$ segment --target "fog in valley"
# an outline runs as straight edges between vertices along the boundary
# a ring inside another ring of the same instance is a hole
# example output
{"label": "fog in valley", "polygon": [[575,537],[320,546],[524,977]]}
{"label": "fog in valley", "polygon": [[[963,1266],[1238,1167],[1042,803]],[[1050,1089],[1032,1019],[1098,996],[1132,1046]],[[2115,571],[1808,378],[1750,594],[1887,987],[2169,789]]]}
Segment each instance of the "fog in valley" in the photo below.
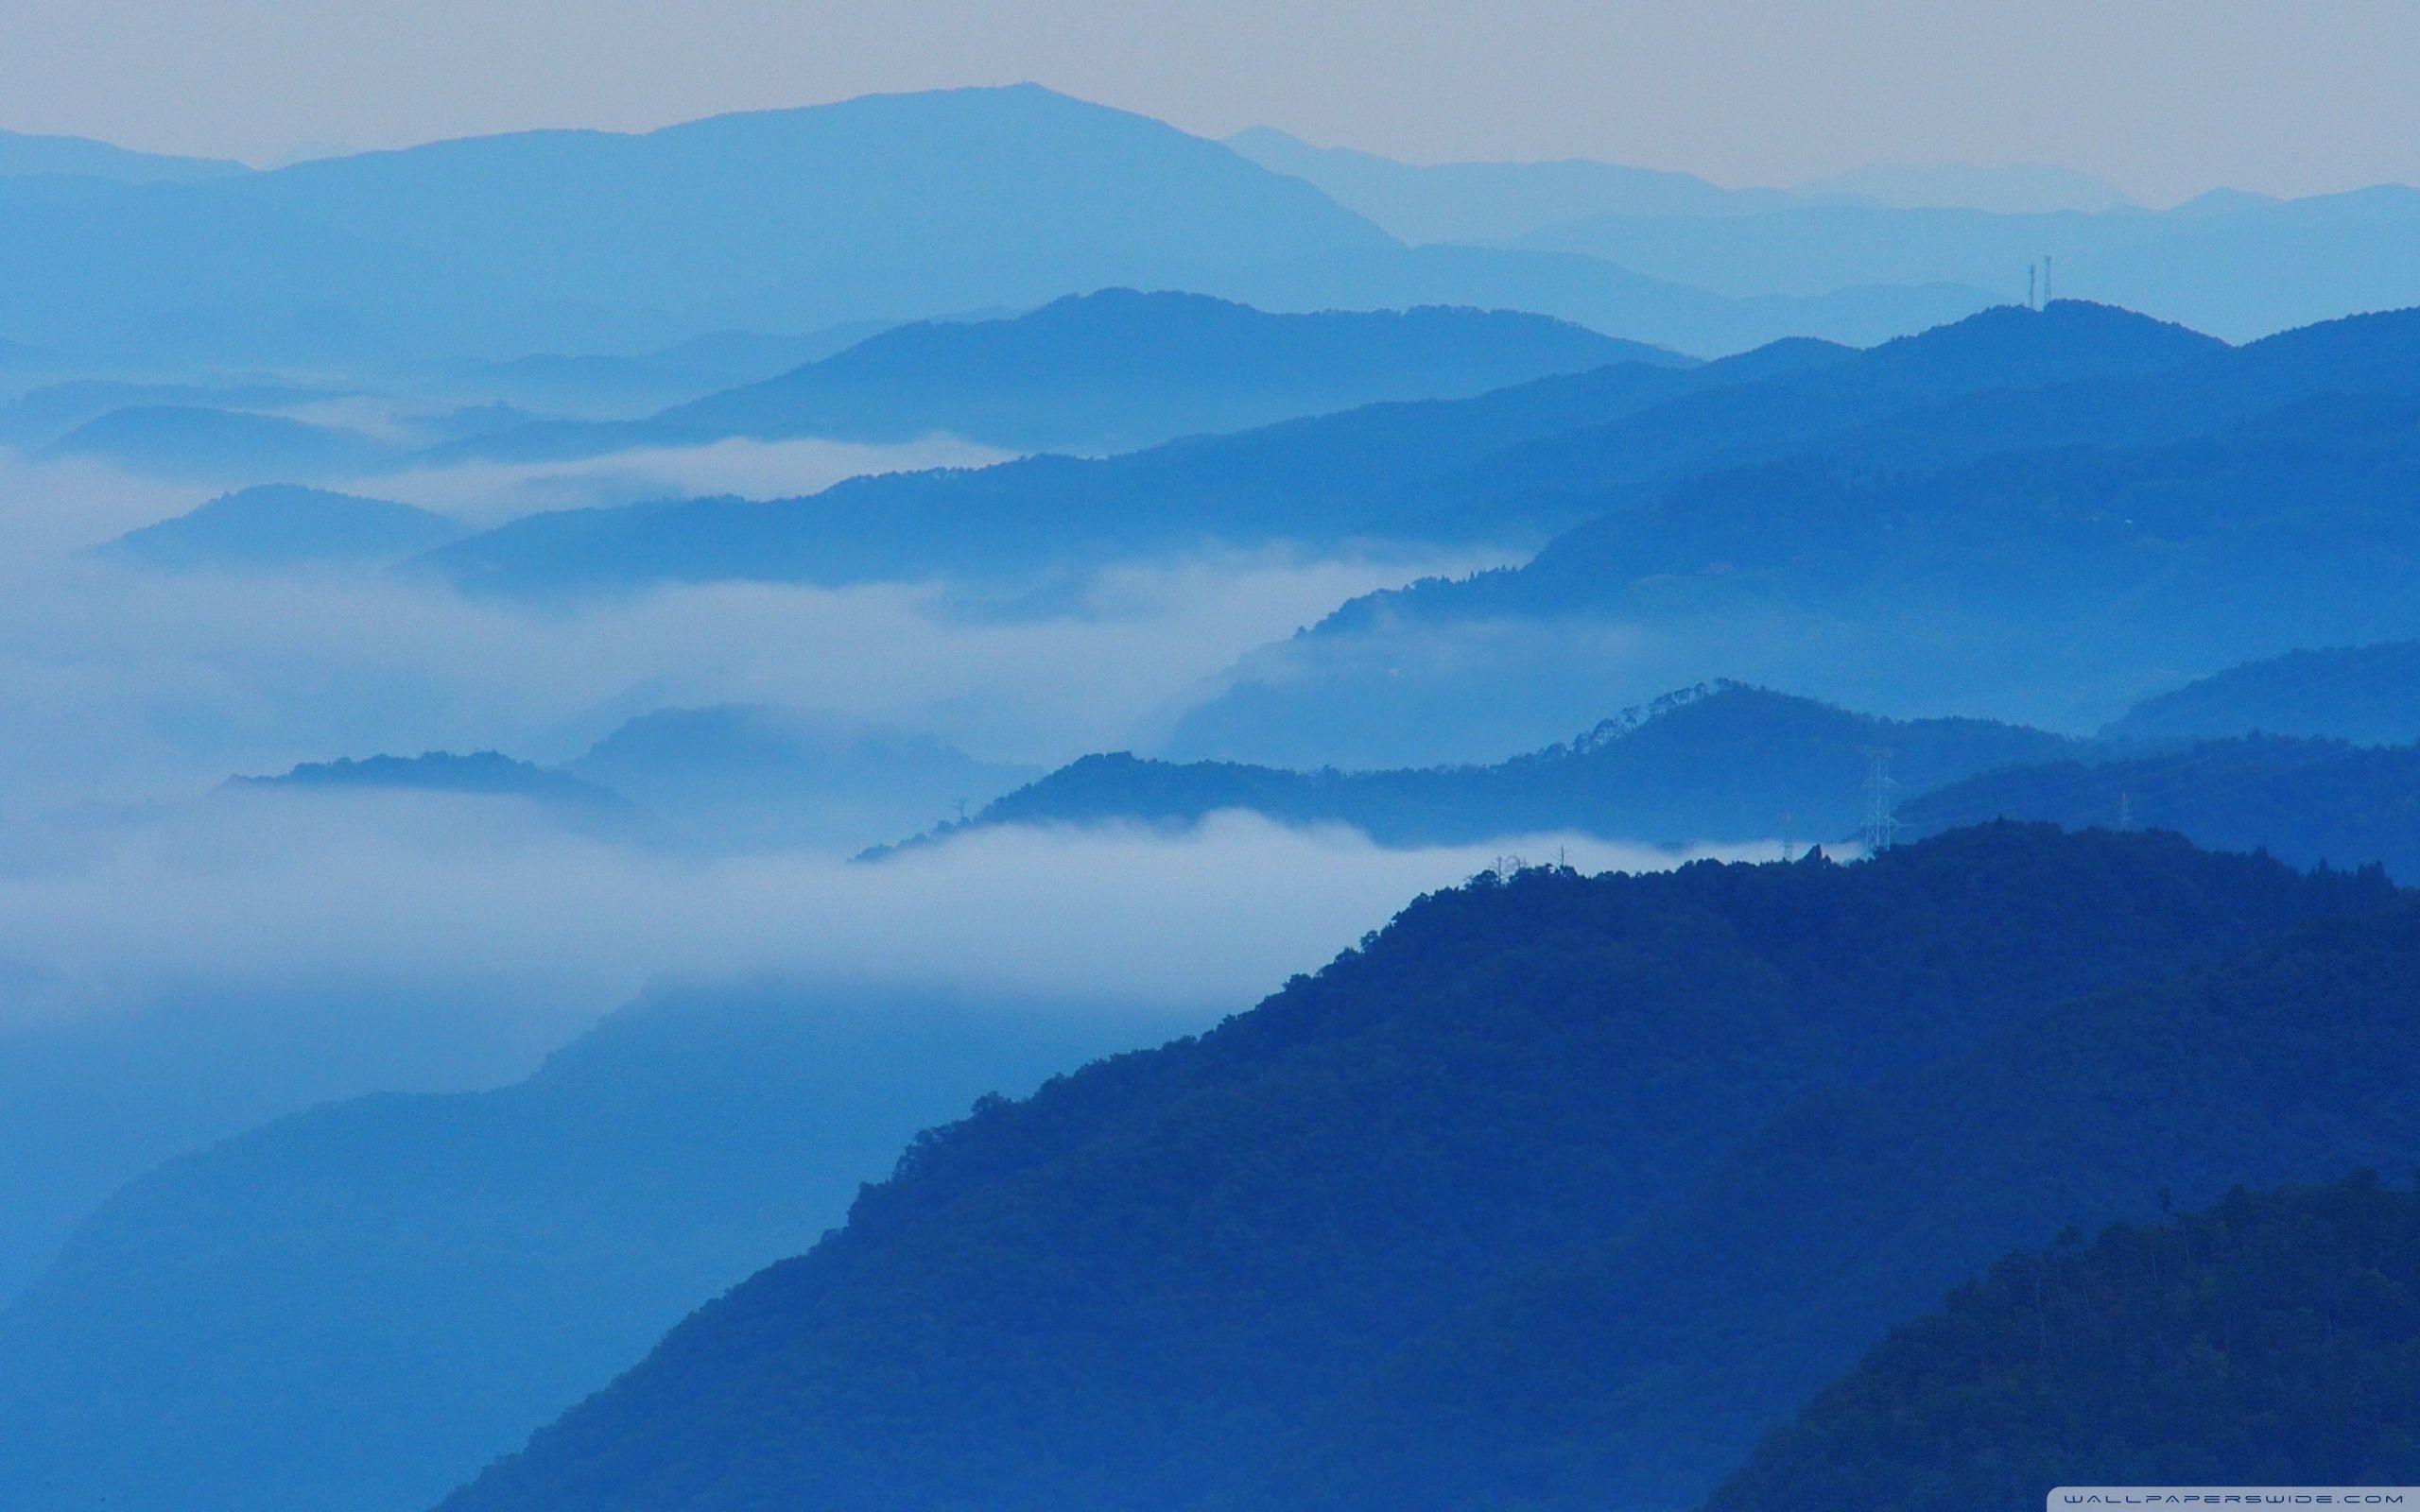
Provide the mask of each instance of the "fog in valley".
{"label": "fog in valley", "polygon": [[[817,712],[842,728],[909,730],[1021,771],[1141,742],[1227,662],[1364,591],[1489,563],[1486,556],[1323,556],[1279,548],[1121,565],[1036,583],[701,584],[542,605],[473,597],[374,565],[155,570],[91,549],[201,504],[218,490],[144,478],[88,461],[7,457],[0,598],[0,1022],[14,1140],[0,1279],[19,1285],[92,1204],[149,1163],[311,1102],[383,1090],[499,1085],[650,985],[780,979],[839,1001],[856,991],[938,990],[1002,1014],[1060,1012],[1113,1019],[1135,1044],[1205,1025],[1336,953],[1417,893],[1488,868],[1511,850],[1593,866],[1669,866],[1683,854],[1576,835],[1506,835],[1501,842],[1383,849],[1350,828],[1297,830],[1241,813],[1184,833],[1123,825],[1000,829],[875,865],[850,860],[995,795],[933,787],[910,821],[733,846],[631,805],[594,815],[518,793],[236,786],[230,780],[380,753],[496,751],[546,768],[572,762],[627,719],[669,708],[747,705]],[[855,470],[972,461],[982,454],[945,439],[892,448],[739,442],[557,467],[473,464],[379,480],[396,498],[493,524],[526,507],[607,505],[631,489],[811,490]],[[846,810],[847,793],[802,794]]]}
{"label": "fog in valley", "polygon": [[[2304,8],[2285,40],[2131,0],[2073,27],[1746,4],[1539,14],[1005,17],[703,6],[669,24],[562,5],[267,19],[151,0],[20,20],[47,70],[0,108],[0,1512],[1787,1512],[1858,1499],[1912,1512],[2029,1512],[2054,1485],[2420,1480],[2420,158],[2392,64],[2420,35],[2389,7]],[[392,150],[272,147],[305,122]]]}

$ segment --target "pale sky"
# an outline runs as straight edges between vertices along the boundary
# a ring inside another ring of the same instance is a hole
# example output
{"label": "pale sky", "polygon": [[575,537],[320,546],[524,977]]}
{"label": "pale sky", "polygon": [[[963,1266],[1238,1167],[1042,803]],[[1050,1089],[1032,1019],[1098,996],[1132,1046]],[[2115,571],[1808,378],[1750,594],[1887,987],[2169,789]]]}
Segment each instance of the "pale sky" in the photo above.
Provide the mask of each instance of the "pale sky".
{"label": "pale sky", "polygon": [[2046,162],[2098,173],[2146,199],[2170,201],[2220,183],[2290,194],[2420,178],[2420,0],[896,0],[844,4],[732,0],[0,0],[0,128],[92,135],[151,149],[274,160],[307,143],[373,146],[543,125],[643,129],[726,110],[816,103],[869,92],[1029,80],[1215,135],[1264,122],[1312,139],[1415,160],[1580,156],[1691,170],[1730,184],[1785,182],[1873,161]]}

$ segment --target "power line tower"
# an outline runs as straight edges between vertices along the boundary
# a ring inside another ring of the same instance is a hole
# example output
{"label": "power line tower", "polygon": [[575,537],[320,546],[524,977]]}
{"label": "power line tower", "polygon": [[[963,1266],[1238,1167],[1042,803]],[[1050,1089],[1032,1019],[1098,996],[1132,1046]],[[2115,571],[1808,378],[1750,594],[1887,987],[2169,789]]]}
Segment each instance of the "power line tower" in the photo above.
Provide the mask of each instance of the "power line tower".
{"label": "power line tower", "polygon": [[2130,792],[2121,792],[2118,809],[2117,828],[2121,833],[2132,832],[2133,824]]}
{"label": "power line tower", "polygon": [[1869,855],[1876,854],[1892,846],[1901,826],[1894,814],[1899,785],[1889,771],[1893,751],[1887,747],[1871,747],[1866,752],[1869,763],[1865,788],[1866,806],[1862,835],[1865,849]]}

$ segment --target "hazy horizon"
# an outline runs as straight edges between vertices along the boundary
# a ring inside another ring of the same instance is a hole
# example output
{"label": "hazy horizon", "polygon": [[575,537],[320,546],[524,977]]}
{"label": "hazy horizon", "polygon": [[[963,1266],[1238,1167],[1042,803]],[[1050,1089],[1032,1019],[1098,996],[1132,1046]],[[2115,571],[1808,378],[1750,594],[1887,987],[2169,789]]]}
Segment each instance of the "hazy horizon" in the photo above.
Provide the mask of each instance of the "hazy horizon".
{"label": "hazy horizon", "polygon": [[[2420,1404],[2420,1193],[2264,1197],[2293,1242],[2331,1211],[2404,1224],[2392,1318],[2361,1232],[2293,1273],[2195,1254],[1969,1318],[1982,1373],[1846,1374],[1859,1350],[2021,1246],[2131,1216],[2227,1228],[2247,1187],[2420,1165],[2420,3],[1780,1],[789,2],[0,0],[0,1512],[1059,1512],[1063,1508],[1800,1512],[1833,1490],[1723,1500],[1734,1468],[1793,1464],[1784,1423],[1831,1424],[1821,1477],[1908,1512],[2040,1512],[2014,1476],[2109,1481],[2110,1444],[2179,1482],[2221,1459],[2164,1459],[2174,1424],[2317,1485],[2412,1477]],[[2139,1412],[2047,1415],[2069,1377]],[[1841,1422],[1836,1380],[1891,1420]]]}
{"label": "hazy horizon", "polygon": [[721,0],[672,13],[624,3],[506,6],[469,0],[403,18],[345,5],[301,17],[255,0],[222,6],[159,0],[102,11],[0,5],[18,42],[0,61],[10,131],[89,136],[142,150],[266,162],[544,127],[642,130],[725,112],[813,105],[870,94],[1030,81],[1218,138],[1253,125],[1410,162],[1588,159],[1695,173],[1728,185],[1786,185],[1873,163],[2047,164],[2101,177],[2146,203],[2169,204],[2220,186],[2293,197],[2420,178],[2420,115],[2397,61],[2420,52],[2420,10],[2382,3],[2246,7],[2225,13],[2150,0],[1979,13],[1894,0],[1844,16],[1778,0],[1725,0],[1712,7],[1533,5],[1529,26],[1503,26],[1497,8],[1449,0],[1413,19],[1331,0],[1312,8],[1115,8],[1069,0],[1011,17],[956,0],[921,0],[916,19]]}

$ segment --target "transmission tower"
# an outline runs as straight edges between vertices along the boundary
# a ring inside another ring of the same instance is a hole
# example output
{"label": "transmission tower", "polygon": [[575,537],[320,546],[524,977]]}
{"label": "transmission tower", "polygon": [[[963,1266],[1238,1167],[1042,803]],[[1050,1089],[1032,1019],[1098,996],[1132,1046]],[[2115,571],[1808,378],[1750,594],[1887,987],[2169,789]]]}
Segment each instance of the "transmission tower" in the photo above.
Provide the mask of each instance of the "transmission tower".
{"label": "transmission tower", "polygon": [[1862,838],[1868,854],[1876,854],[1892,846],[1901,826],[1894,814],[1899,783],[1891,776],[1890,765],[1893,752],[1885,747],[1867,749],[1869,764],[1865,788],[1866,806]]}
{"label": "transmission tower", "polygon": [[2121,833],[2130,832],[2133,828],[2131,799],[2131,792],[2121,792],[2118,809],[2117,829]]}

